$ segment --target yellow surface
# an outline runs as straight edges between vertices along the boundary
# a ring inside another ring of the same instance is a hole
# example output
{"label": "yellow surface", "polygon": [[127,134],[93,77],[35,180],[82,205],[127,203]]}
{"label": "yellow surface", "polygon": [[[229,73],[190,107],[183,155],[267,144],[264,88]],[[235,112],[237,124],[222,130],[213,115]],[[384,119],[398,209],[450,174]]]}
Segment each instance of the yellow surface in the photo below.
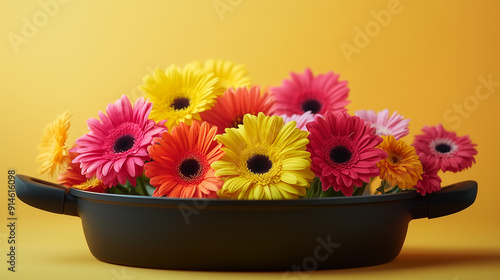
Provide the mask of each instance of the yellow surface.
{"label": "yellow surface", "polygon": [[[409,143],[422,126],[441,123],[461,135],[469,134],[478,146],[477,165],[459,174],[444,174],[444,185],[472,178],[480,183],[476,204],[463,212],[438,219],[412,221],[402,253],[394,262],[374,267],[309,273],[293,279],[500,279],[500,191],[498,180],[500,161],[500,95],[500,1],[435,1],[431,0],[329,1],[276,1],[222,0],[184,1],[42,1],[2,1],[0,5],[0,35],[0,99],[2,127],[1,143],[2,150],[1,171],[5,174],[0,193],[0,279],[254,279],[283,279],[283,273],[211,273],[140,269],[106,264],[95,259],[87,249],[78,218],[47,213],[16,202],[17,273],[7,271],[7,169],[14,168],[18,173],[37,176],[35,158],[42,127],[67,109],[73,114],[70,142],[86,131],[85,121],[123,94],[135,95],[145,74],[156,66],[166,67],[173,63],[181,65],[196,59],[219,58],[247,64],[255,84],[278,85],[290,72],[310,67],[317,73],[335,71],[348,81],[351,89],[349,111],[367,109],[396,111],[411,119]],[[489,87],[482,86],[481,79],[494,81]],[[374,19],[388,14],[380,25]]]}

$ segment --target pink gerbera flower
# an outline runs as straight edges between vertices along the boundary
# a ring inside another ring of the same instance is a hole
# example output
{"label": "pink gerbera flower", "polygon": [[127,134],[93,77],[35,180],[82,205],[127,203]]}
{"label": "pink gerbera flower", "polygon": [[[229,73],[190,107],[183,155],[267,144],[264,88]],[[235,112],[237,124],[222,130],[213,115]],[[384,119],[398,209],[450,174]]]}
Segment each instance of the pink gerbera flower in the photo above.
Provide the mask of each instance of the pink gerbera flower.
{"label": "pink gerbera flower", "polygon": [[[296,121],[296,127],[304,131],[308,131],[306,125],[308,123],[312,121],[314,121],[314,114],[313,114],[309,111],[308,111],[304,113],[299,115],[300,114],[294,114],[290,116],[285,115],[281,115],[285,124],[292,121]],[[317,115],[320,116],[322,115]]]}
{"label": "pink gerbera flower", "polygon": [[381,111],[376,114],[373,110],[364,110],[356,111],[355,115],[359,117],[365,121],[370,123],[375,129],[375,134],[382,136],[386,136],[393,135],[395,138],[397,140],[409,134],[408,126],[409,120],[400,115],[395,112],[389,117],[389,110],[386,109]]}
{"label": "pink gerbera flower", "polygon": [[349,89],[347,86],[347,81],[338,81],[339,75],[332,72],[315,76],[308,67],[302,74],[291,73],[291,80],[284,80],[281,87],[271,87],[271,91],[276,101],[276,113],[280,115],[284,114],[288,115],[299,114],[309,111],[314,114],[325,114],[328,110],[335,113],[347,111],[345,107],[350,101],[347,100]]}
{"label": "pink gerbera flower", "polygon": [[91,118],[87,121],[90,131],[76,141],[76,151],[79,155],[72,161],[79,163],[83,173],[88,178],[95,176],[106,185],[113,186],[119,184],[125,184],[127,180],[135,186],[137,176],[142,176],[144,162],[150,160],[146,147],[152,144],[153,137],[158,137],[166,128],[157,124],[148,118],[153,103],[146,102],[142,97],[137,100],[133,107],[125,95],[113,104],[108,104],[106,111],[107,115],[99,111],[100,120]]}
{"label": "pink gerbera flower", "polygon": [[335,191],[341,191],[346,196],[351,196],[353,192],[354,186],[362,188],[363,182],[368,183],[371,178],[379,175],[379,169],[376,163],[387,157],[386,151],[376,148],[382,141],[382,138],[373,133],[374,129],[358,117],[343,113],[335,114],[328,111],[324,118],[316,116],[314,121],[307,124],[307,127],[310,133],[309,138],[310,142],[306,149],[311,153],[312,163],[311,168],[320,179],[322,183],[322,187],[324,191],[332,186]]}
{"label": "pink gerbera flower", "polygon": [[416,135],[413,144],[417,153],[424,153],[432,157],[436,160],[440,170],[445,171],[459,172],[472,166],[475,161],[474,157],[477,153],[475,146],[470,139],[469,136],[458,137],[455,132],[446,131],[440,123],[438,126],[430,127],[426,126],[421,130],[425,133],[422,135]]}
{"label": "pink gerbera flower", "polygon": [[423,170],[422,179],[419,180],[416,185],[415,188],[419,193],[423,195],[441,190],[441,184],[442,180],[438,175],[439,167],[436,160],[430,156],[423,153],[419,153],[419,159],[423,166]]}

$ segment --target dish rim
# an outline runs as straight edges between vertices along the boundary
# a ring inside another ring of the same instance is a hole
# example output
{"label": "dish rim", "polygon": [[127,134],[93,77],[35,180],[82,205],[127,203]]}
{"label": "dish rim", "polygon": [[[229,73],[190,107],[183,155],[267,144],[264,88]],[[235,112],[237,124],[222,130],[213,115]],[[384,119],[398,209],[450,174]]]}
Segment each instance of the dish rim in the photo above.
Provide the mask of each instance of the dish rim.
{"label": "dish rim", "polygon": [[85,199],[103,202],[133,204],[164,205],[180,205],[193,204],[197,205],[201,208],[208,206],[223,207],[238,207],[251,206],[255,207],[290,206],[315,206],[338,205],[361,204],[369,204],[376,203],[397,201],[417,198],[422,196],[413,190],[407,192],[381,195],[369,195],[345,197],[304,198],[298,199],[262,200],[243,200],[221,199],[205,199],[157,197],[121,194],[99,193],[92,192],[71,188],[69,193],[75,197]]}

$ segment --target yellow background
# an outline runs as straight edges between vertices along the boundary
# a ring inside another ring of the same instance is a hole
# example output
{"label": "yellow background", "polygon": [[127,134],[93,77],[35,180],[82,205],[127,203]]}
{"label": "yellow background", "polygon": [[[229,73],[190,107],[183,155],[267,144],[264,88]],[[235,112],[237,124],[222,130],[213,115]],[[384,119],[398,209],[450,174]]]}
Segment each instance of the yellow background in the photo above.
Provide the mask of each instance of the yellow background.
{"label": "yellow background", "polygon": [[[7,272],[7,219],[7,169],[14,168],[18,173],[37,176],[36,149],[43,127],[66,109],[73,114],[70,143],[86,131],[85,121],[123,94],[136,95],[143,76],[157,66],[165,68],[171,64],[183,65],[193,60],[212,58],[232,60],[247,65],[255,84],[277,85],[293,71],[301,72],[308,66],[316,73],[335,71],[349,82],[351,103],[348,107],[350,113],[362,109],[397,111],[411,120],[408,141],[425,125],[443,124],[461,135],[469,134],[478,147],[477,164],[460,174],[443,174],[443,185],[469,179],[479,181],[479,192],[476,202],[469,209],[454,215],[433,220],[416,220],[411,222],[404,247],[399,257],[389,264],[365,268],[315,272],[305,275],[310,279],[500,279],[500,192],[498,181],[500,161],[500,84],[500,1],[437,1],[427,0],[333,1],[195,0],[185,1],[67,1],[51,6],[48,13],[37,1],[2,1],[0,5],[0,85],[2,170],[5,179],[0,192],[0,279],[222,279],[282,279],[282,273],[220,273],[156,270],[116,266],[97,261],[87,249],[79,219],[40,211],[17,201],[17,273]],[[488,89],[483,86],[476,97],[476,89],[489,75],[495,84]],[[374,19],[383,9],[392,15],[381,25]],[[347,44],[358,49],[346,56],[341,47]],[[357,29],[372,36],[362,41]],[[35,25],[35,29],[26,27],[26,20]],[[464,111],[460,114],[456,106],[462,106]]]}

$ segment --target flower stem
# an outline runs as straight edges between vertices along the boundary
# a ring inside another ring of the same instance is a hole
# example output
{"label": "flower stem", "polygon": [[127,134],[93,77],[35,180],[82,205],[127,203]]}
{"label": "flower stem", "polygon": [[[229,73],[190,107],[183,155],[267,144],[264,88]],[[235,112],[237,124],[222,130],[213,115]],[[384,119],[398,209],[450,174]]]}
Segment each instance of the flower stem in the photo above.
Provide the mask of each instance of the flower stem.
{"label": "flower stem", "polygon": [[318,181],[319,183],[319,179],[317,176],[311,183],[309,188],[306,191],[306,198],[317,198],[319,193],[318,194],[318,190],[320,187]]}
{"label": "flower stem", "polygon": [[386,182],[383,180],[382,180],[380,185],[376,190],[382,194],[383,194],[387,193],[385,192],[385,188]]}
{"label": "flower stem", "polygon": [[399,188],[397,185],[395,186],[386,192],[387,193],[397,193],[401,192],[401,188],[400,190]]}
{"label": "flower stem", "polygon": [[118,184],[115,188],[120,191],[121,194],[128,194],[129,192],[129,190],[124,186],[120,184]]}
{"label": "flower stem", "polygon": [[319,178],[320,177],[315,178],[317,179],[316,183],[316,188],[314,196],[316,198],[320,197],[320,195],[322,191],[322,183]]}
{"label": "flower stem", "polygon": [[137,180],[136,190],[139,195],[148,196],[147,189],[146,191],[145,185],[143,180],[143,176],[138,176],[136,182]]}
{"label": "flower stem", "polygon": [[366,188],[369,183],[363,182],[363,185],[360,187],[356,187],[356,188],[353,192],[353,196],[359,196],[363,195],[364,192]]}

